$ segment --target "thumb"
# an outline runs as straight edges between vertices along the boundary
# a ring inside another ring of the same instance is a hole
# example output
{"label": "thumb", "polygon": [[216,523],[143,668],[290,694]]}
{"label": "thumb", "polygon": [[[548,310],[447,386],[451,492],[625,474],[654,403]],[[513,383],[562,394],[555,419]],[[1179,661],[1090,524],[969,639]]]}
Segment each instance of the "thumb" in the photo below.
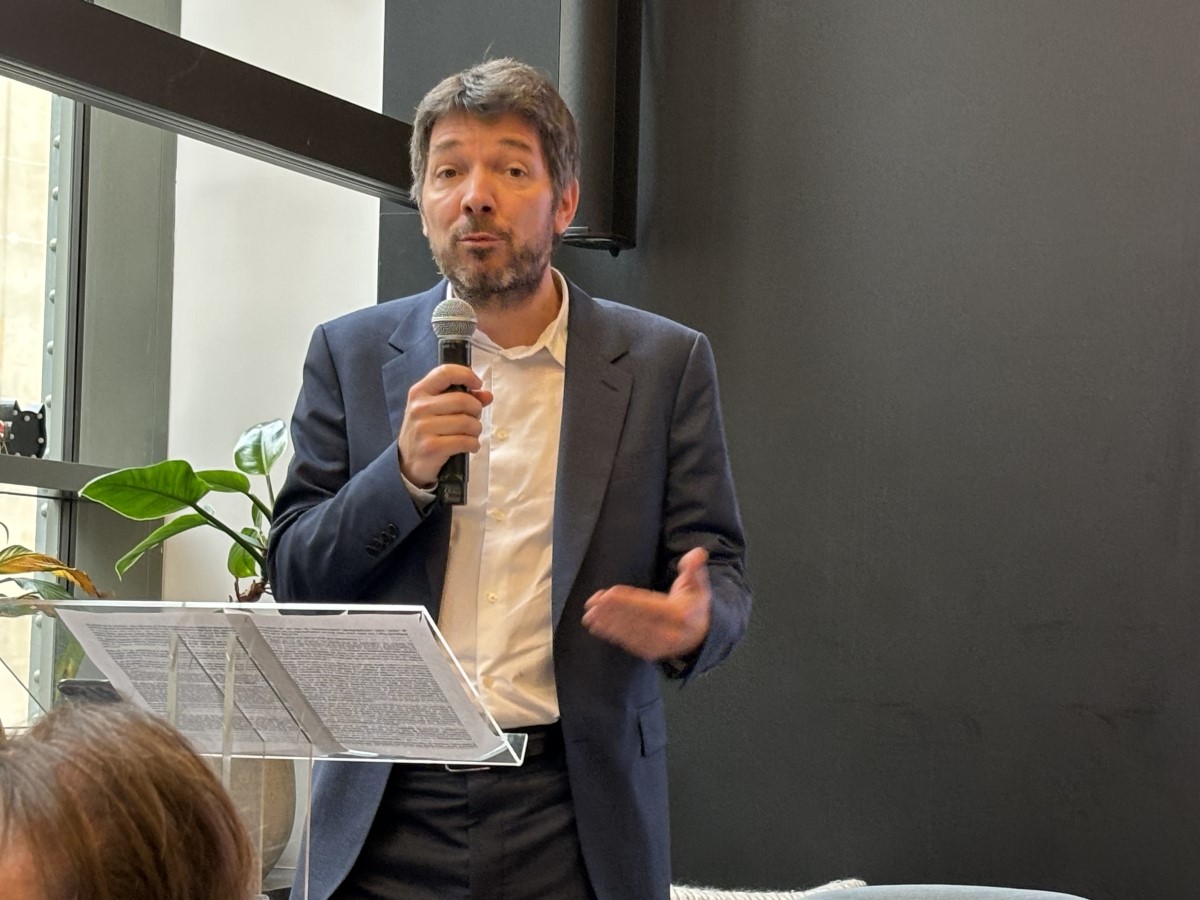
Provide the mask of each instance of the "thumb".
{"label": "thumb", "polygon": [[678,573],[674,586],[681,589],[693,589],[705,587],[707,583],[707,561],[709,557],[708,551],[702,547],[696,547],[689,551],[680,558],[678,565]]}

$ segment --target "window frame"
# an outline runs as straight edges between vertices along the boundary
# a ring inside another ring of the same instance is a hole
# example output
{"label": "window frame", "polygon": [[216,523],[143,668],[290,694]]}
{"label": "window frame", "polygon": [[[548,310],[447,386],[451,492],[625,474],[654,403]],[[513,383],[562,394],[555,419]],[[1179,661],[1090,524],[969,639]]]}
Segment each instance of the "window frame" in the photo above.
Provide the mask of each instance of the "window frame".
{"label": "window frame", "polygon": [[[85,463],[80,459],[117,459],[121,465],[143,465],[166,458],[167,400],[165,391],[150,397],[130,389],[129,378],[104,365],[122,329],[151,327],[147,338],[162,348],[145,366],[139,385],[169,384],[170,288],[154,290],[150,269],[170,279],[173,237],[123,209],[108,189],[116,177],[141,177],[136,194],[154,196],[158,223],[172,222],[174,136],[184,135],[411,208],[407,148],[412,126],[178,37],[178,0],[152,0],[149,18],[167,20],[163,29],[107,8],[78,0],[0,0],[0,73],[74,101],[70,147],[62,148],[63,172],[69,172],[69,214],[58,221],[69,230],[64,255],[60,238],[55,282],[66,285],[67,297],[56,297],[54,337],[61,376],[53,386],[52,432],[61,436],[61,460],[0,457],[0,482],[36,488],[41,495],[61,502],[48,504],[47,547],[92,574],[101,572],[157,524],[130,522],[77,496],[83,483],[113,468]],[[88,250],[114,230],[153,246],[133,268]],[[161,596],[161,557],[154,554],[125,576],[121,594],[152,599]],[[98,308],[101,297],[120,295],[120,309]],[[134,441],[123,440],[125,426],[138,429]],[[116,159],[140,174],[116,171]],[[130,154],[151,161],[131,168]],[[122,0],[125,7],[136,7],[141,0]],[[151,138],[144,126],[162,130]]]}

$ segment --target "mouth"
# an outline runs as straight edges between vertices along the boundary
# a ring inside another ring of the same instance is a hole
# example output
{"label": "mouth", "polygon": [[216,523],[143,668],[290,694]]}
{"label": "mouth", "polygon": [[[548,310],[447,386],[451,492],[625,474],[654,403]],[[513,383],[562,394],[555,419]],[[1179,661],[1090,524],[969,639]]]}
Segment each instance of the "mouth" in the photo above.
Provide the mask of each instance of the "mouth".
{"label": "mouth", "polygon": [[507,242],[507,236],[502,233],[479,230],[460,233],[455,237],[456,242],[477,249],[501,245]]}

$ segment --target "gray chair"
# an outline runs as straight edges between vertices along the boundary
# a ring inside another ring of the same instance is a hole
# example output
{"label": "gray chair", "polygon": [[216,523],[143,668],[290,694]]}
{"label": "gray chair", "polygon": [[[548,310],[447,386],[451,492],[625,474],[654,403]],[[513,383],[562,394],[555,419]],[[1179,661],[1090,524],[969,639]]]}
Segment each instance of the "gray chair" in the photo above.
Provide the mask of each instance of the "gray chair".
{"label": "gray chair", "polygon": [[806,890],[784,891],[728,890],[686,885],[672,885],[671,900],[796,900],[820,895],[823,900],[826,893],[838,892],[836,900],[1085,900],[1073,895],[1024,889],[946,885],[886,885],[868,886],[855,878],[833,882]]}

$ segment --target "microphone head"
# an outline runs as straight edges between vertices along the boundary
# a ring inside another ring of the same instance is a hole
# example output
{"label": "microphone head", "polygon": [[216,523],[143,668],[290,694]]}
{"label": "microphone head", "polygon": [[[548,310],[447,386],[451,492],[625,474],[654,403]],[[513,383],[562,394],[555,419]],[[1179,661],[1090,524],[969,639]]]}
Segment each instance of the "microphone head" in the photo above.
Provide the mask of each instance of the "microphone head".
{"label": "microphone head", "polygon": [[476,317],[474,309],[469,302],[456,298],[448,298],[439,303],[433,311],[431,322],[433,330],[439,340],[469,340],[476,329]]}

